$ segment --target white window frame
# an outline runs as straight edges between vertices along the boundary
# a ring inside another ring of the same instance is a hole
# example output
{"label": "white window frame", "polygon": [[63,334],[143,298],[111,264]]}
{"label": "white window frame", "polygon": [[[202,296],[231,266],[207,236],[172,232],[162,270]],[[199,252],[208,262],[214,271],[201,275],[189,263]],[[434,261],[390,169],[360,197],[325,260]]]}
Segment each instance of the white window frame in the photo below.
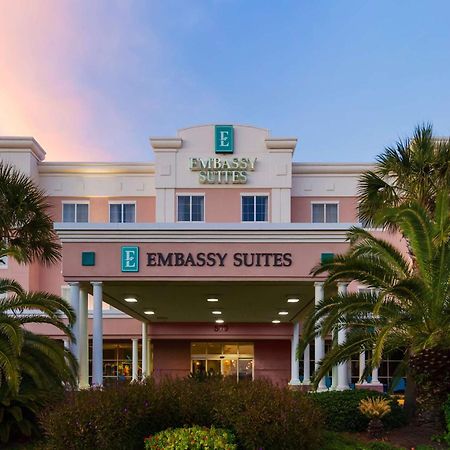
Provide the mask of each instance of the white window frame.
{"label": "white window frame", "polygon": [[134,222],[123,222],[123,206],[121,209],[121,214],[122,222],[113,222],[116,223],[122,224],[127,223],[137,223],[137,206],[136,201],[131,201],[121,200],[123,201],[117,200],[113,200],[115,201],[108,201],[108,222],[111,223],[111,212],[110,205],[115,205],[119,204],[122,205],[129,204],[133,204],[135,207],[135,211]]}
{"label": "white window frame", "polygon": [[[270,221],[270,208],[271,202],[270,193],[264,193],[260,192],[256,193],[245,192],[240,194],[240,222],[243,223],[269,223]],[[255,200],[254,204],[254,218],[255,220],[251,221],[244,221],[243,218],[243,197],[267,197],[267,220],[263,221],[256,221],[256,202]]]}
{"label": "white window frame", "polygon": [[[340,223],[340,205],[339,201],[311,201],[310,212],[311,223],[320,223],[327,224]],[[313,222],[313,205],[325,205],[324,212],[324,222]],[[326,205],[329,205],[327,204],[336,205],[337,205],[337,221],[335,222],[326,222]]]}
{"label": "white window frame", "polygon": [[[204,192],[195,193],[189,192],[178,192],[180,193],[176,193],[176,203],[175,207],[176,211],[176,222],[179,223],[205,223],[206,221],[206,196]],[[192,197],[194,196],[199,197],[203,197],[203,220],[201,221],[194,221],[190,220],[190,221],[179,220],[178,213],[178,197],[180,197],[181,196],[185,197],[187,196],[191,197],[190,206],[190,216],[192,219]]]}
{"label": "white window frame", "polygon": [[[90,216],[91,210],[90,205],[90,201],[86,200],[73,200],[71,201],[67,200],[62,201],[61,217],[61,221],[64,223],[90,223]],[[76,221],[77,213],[77,205],[79,204],[87,204],[88,206],[88,222],[78,222]],[[64,222],[64,205],[66,204],[75,205],[75,222]]]}

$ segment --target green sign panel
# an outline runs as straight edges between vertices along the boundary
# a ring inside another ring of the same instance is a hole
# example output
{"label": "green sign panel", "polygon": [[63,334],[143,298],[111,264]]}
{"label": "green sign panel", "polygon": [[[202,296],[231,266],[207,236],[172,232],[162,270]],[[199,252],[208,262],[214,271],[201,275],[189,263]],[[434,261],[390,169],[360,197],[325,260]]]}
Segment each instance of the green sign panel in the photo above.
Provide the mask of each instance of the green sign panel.
{"label": "green sign panel", "polygon": [[215,125],[215,153],[234,153],[234,131],[232,125]]}
{"label": "green sign panel", "polygon": [[121,248],[121,272],[139,272],[139,248],[136,246],[126,246]]}
{"label": "green sign panel", "polygon": [[82,266],[95,266],[95,252],[82,252]]}

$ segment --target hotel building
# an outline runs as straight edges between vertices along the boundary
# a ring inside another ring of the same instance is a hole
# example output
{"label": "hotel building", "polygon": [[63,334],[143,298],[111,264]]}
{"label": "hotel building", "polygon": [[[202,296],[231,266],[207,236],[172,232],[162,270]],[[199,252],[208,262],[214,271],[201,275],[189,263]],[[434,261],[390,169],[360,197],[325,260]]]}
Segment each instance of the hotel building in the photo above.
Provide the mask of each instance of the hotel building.
{"label": "hotel building", "polygon": [[[330,294],[367,288],[352,282],[324,288],[323,278],[312,278],[311,269],[321,261],[347,250],[346,230],[357,223],[357,183],[361,173],[372,168],[372,164],[292,162],[298,139],[272,137],[266,129],[239,125],[203,125],[180,130],[175,137],[150,138],[155,162],[133,163],[112,163],[46,162],[44,149],[32,138],[0,137],[0,160],[13,164],[30,176],[47,194],[54,226],[62,245],[62,262],[47,268],[38,264],[23,267],[7,257],[0,261],[0,276],[16,279],[25,289],[45,291],[64,296],[76,310],[78,318],[74,331],[78,342],[71,347],[79,362],[79,382],[81,387],[150,375],[157,379],[167,376],[183,377],[192,372],[218,373],[238,379],[266,377],[281,385],[307,385],[316,364],[330,345],[331,339],[315,338],[299,361],[294,357],[304,319],[317,301]],[[355,359],[337,367],[321,383],[319,388],[346,389],[355,384],[364,365],[365,355],[357,355]],[[395,355],[389,355],[373,373],[366,387],[381,389],[387,386],[397,363]],[[35,325],[32,330],[62,340],[61,332],[47,325]]]}

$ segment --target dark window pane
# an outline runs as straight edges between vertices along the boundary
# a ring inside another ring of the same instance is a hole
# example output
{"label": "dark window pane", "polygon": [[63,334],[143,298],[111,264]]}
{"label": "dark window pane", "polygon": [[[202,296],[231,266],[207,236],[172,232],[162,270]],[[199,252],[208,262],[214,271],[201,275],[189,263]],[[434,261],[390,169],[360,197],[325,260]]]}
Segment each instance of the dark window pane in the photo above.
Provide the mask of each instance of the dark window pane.
{"label": "dark window pane", "polygon": [[336,204],[326,204],[326,222],[329,223],[336,223],[338,222],[337,217],[337,213],[338,205]]}
{"label": "dark window pane", "polygon": [[77,204],[76,213],[76,221],[79,223],[87,223],[88,221],[88,204]]}
{"label": "dark window pane", "polygon": [[178,196],[178,221],[190,221],[190,200],[191,200],[190,196]]}
{"label": "dark window pane", "polygon": [[312,222],[315,223],[324,223],[324,205],[322,204],[313,204],[312,207]]}
{"label": "dark window pane", "polygon": [[192,221],[203,221],[204,219],[204,197],[202,196],[192,196]]}
{"label": "dark window pane", "polygon": [[134,223],[135,221],[135,204],[124,204],[123,207],[123,222],[126,223]]}
{"label": "dark window pane", "polygon": [[121,206],[123,205],[119,204],[110,204],[110,223],[121,223],[122,221],[122,217],[121,210],[122,212]]}
{"label": "dark window pane", "polygon": [[255,197],[251,196],[243,196],[242,199],[242,221],[253,221],[255,220],[254,213],[254,207]]}
{"label": "dark window pane", "polygon": [[63,204],[63,222],[75,222],[75,204]]}
{"label": "dark window pane", "polygon": [[256,196],[256,216],[255,220],[258,221],[267,221],[267,213],[268,197],[266,196]]}

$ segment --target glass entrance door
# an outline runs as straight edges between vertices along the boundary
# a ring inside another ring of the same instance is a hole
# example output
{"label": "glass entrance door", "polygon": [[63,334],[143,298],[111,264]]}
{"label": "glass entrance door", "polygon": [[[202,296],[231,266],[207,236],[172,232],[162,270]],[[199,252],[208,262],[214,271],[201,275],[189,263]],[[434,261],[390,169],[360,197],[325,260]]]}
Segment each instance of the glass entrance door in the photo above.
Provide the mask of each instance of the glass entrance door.
{"label": "glass entrance door", "polygon": [[191,369],[194,374],[222,375],[225,377],[230,377],[234,378],[238,381],[244,379],[253,379],[254,357],[254,348],[253,343],[246,343],[228,342],[224,343],[218,342],[193,342],[191,345]]}

